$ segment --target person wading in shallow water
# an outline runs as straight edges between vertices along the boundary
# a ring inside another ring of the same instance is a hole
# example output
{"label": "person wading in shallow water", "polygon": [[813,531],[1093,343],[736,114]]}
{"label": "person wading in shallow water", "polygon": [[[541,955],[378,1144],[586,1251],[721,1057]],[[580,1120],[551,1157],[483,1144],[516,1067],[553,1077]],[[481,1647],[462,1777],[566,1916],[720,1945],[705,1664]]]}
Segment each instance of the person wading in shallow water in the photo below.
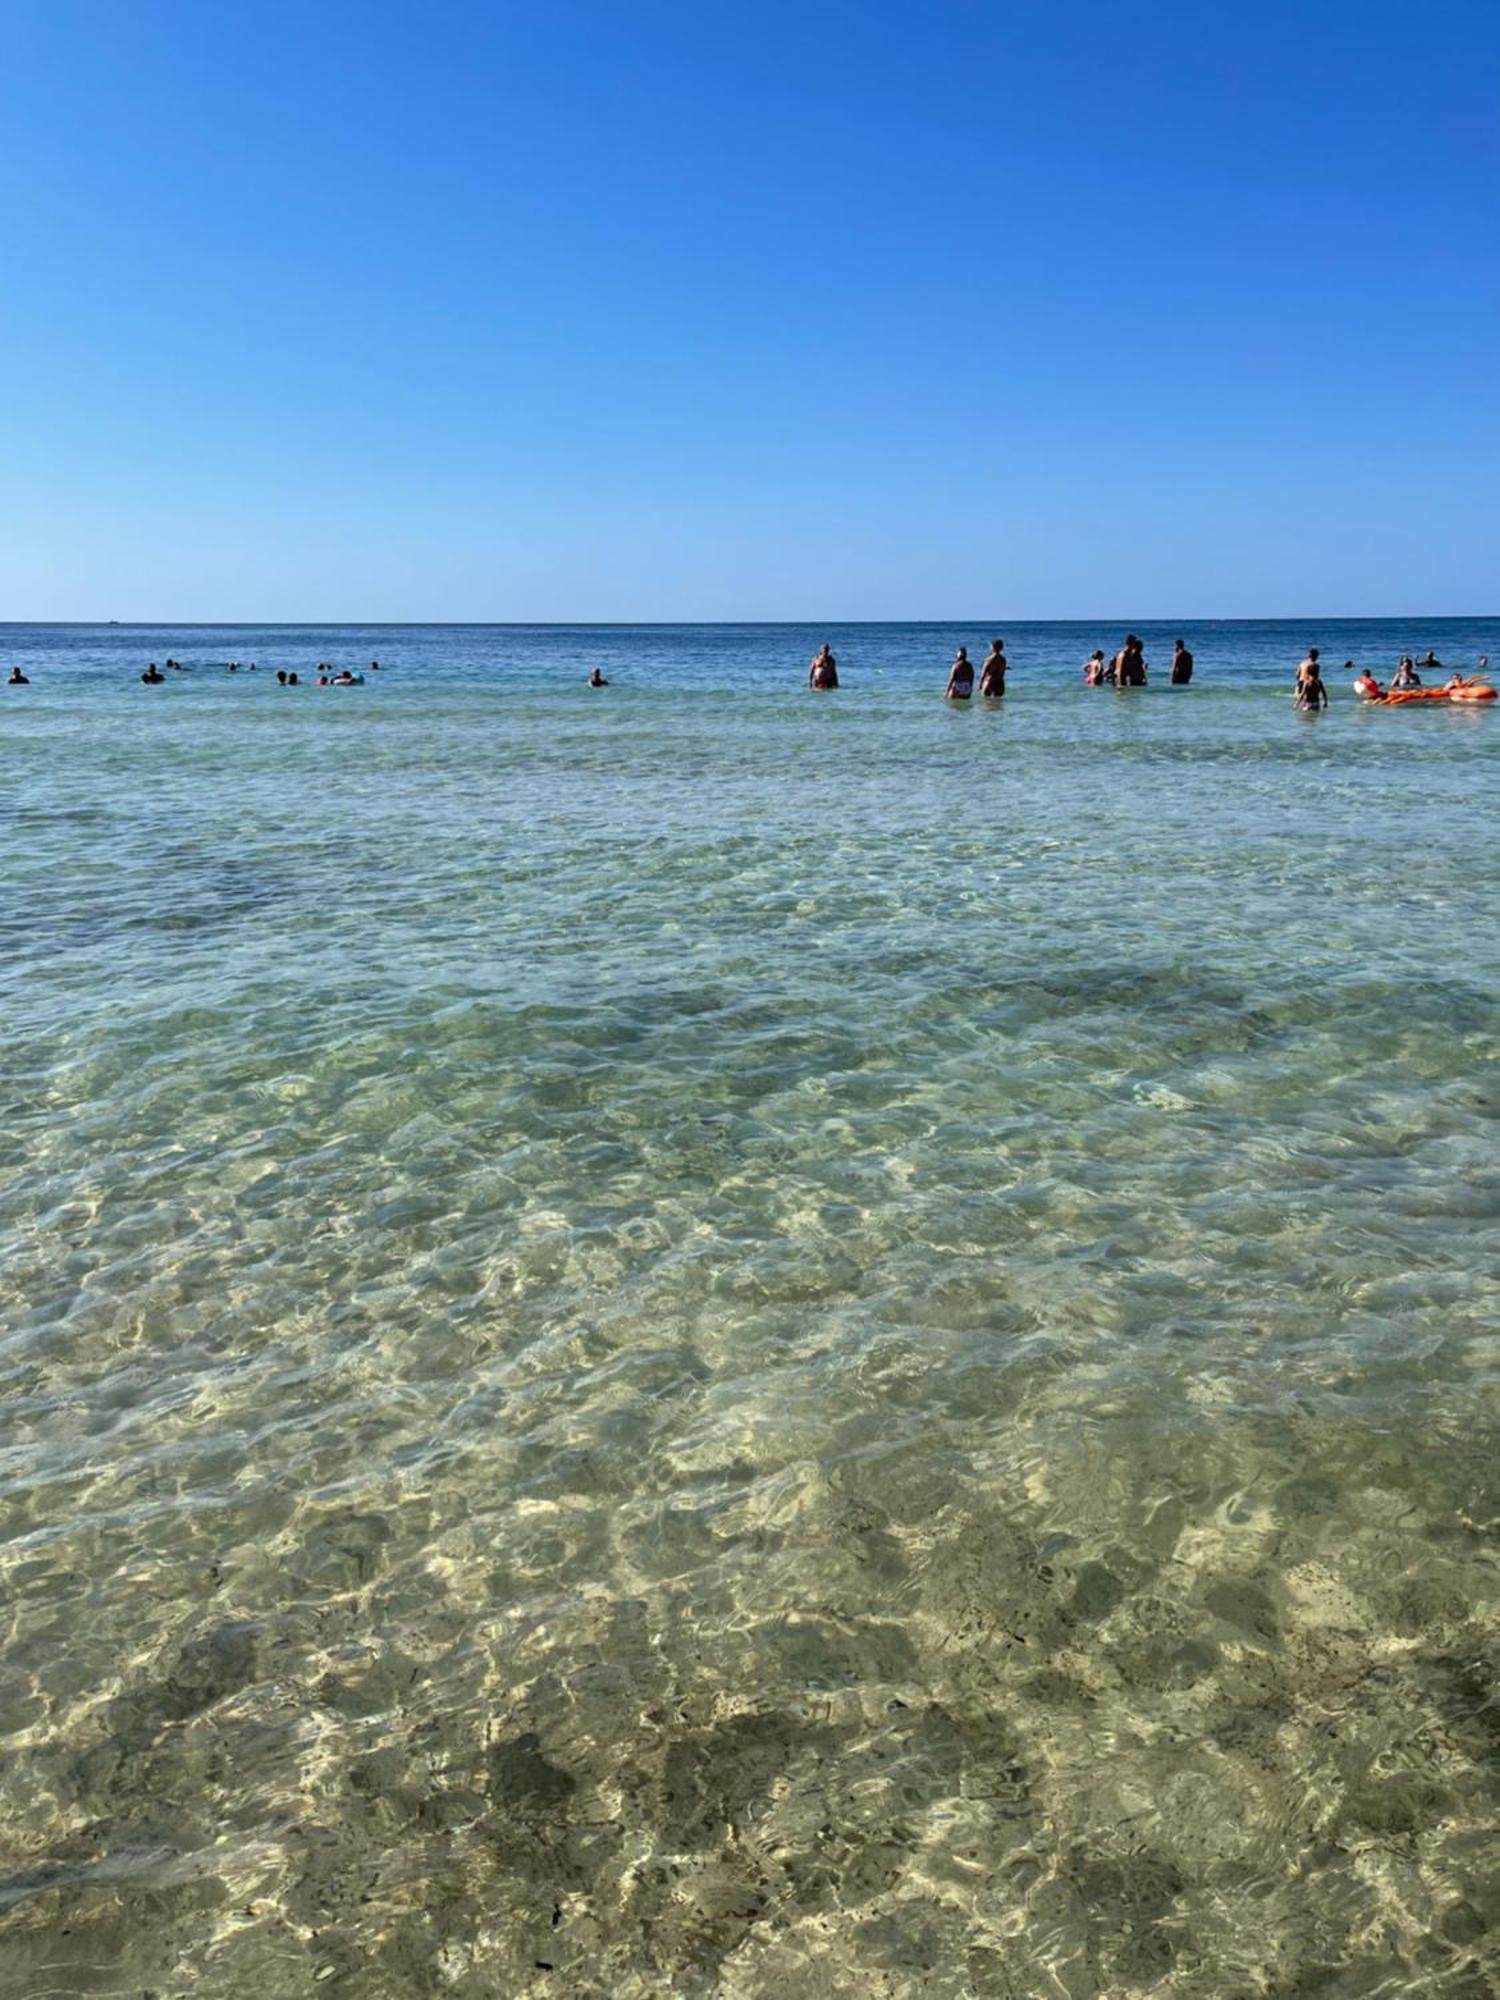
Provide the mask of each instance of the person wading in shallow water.
{"label": "person wading in shallow water", "polygon": [[959,646],[945,690],[945,699],[965,701],[971,699],[974,682],[974,669],[965,647]]}
{"label": "person wading in shallow water", "polygon": [[998,699],[1005,695],[1008,664],[1004,651],[1004,641],[996,638],[992,643],[989,653],[982,665],[979,688],[980,696],[989,699]]}
{"label": "person wading in shallow water", "polygon": [[1191,680],[1195,657],[1180,638],[1175,641],[1170,671],[1170,684],[1175,685],[1187,685]]}
{"label": "person wading in shallow water", "polygon": [[1111,663],[1113,670],[1111,677],[1117,687],[1144,687],[1147,683],[1147,673],[1142,641],[1131,632],[1126,638],[1124,645]]}
{"label": "person wading in shallow water", "polygon": [[1297,669],[1294,698],[1296,708],[1314,712],[1328,705],[1328,692],[1319,672],[1319,648],[1310,647],[1307,656]]}
{"label": "person wading in shallow water", "polygon": [[809,687],[818,690],[837,689],[839,685],[836,659],[825,641],[810,664],[808,679]]}

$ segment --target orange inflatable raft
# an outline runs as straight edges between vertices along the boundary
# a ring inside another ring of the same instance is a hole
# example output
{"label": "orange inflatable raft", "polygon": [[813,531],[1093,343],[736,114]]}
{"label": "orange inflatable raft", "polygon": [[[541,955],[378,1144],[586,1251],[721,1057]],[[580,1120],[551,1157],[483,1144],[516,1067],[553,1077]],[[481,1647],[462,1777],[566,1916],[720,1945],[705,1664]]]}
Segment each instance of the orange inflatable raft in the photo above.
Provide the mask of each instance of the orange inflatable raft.
{"label": "orange inflatable raft", "polygon": [[1433,688],[1395,690],[1373,697],[1365,697],[1374,705],[1397,705],[1425,702],[1488,702],[1497,699],[1497,689],[1481,681],[1468,681],[1458,685]]}

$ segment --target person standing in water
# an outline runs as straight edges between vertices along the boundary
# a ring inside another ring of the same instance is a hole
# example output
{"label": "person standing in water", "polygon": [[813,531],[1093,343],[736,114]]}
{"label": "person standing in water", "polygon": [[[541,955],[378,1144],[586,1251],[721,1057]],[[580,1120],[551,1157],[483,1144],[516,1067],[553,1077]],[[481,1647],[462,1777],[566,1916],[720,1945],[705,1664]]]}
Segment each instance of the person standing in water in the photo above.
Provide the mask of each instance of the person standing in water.
{"label": "person standing in water", "polygon": [[965,647],[960,646],[956,654],[945,691],[945,700],[968,700],[972,696],[974,681],[974,669]]}
{"label": "person standing in water", "polygon": [[1003,698],[1006,691],[1006,679],[1008,664],[1004,651],[1003,639],[995,639],[982,666],[979,687],[981,697],[989,699]]}
{"label": "person standing in water", "polygon": [[1084,665],[1083,670],[1084,685],[1088,687],[1097,687],[1104,684],[1107,670],[1103,649],[1096,649]]}
{"label": "person standing in water", "polygon": [[1328,706],[1328,693],[1320,675],[1318,647],[1310,647],[1306,657],[1297,670],[1294,698],[1294,706],[1313,712]]}
{"label": "person standing in water", "polygon": [[814,690],[836,690],[839,686],[836,659],[825,641],[814,657],[809,667],[808,684]]}
{"label": "person standing in water", "polygon": [[608,680],[604,677],[600,668],[596,666],[592,670],[589,676],[587,685],[592,688],[601,688],[609,686]]}
{"label": "person standing in water", "polygon": [[1128,633],[1122,650],[1115,657],[1115,684],[1119,687],[1144,687],[1147,683],[1147,674],[1142,642],[1134,633]]}
{"label": "person standing in water", "polygon": [[29,678],[24,674],[19,666],[15,666],[11,670],[7,684],[11,686],[21,686],[30,685]]}
{"label": "person standing in water", "polygon": [[164,674],[160,672],[155,662],[150,662],[146,670],[140,674],[139,679],[143,684],[159,684],[164,683],[166,678]]}
{"label": "person standing in water", "polygon": [[1170,671],[1170,685],[1186,685],[1190,683],[1194,664],[1194,656],[1180,638],[1175,641]]}

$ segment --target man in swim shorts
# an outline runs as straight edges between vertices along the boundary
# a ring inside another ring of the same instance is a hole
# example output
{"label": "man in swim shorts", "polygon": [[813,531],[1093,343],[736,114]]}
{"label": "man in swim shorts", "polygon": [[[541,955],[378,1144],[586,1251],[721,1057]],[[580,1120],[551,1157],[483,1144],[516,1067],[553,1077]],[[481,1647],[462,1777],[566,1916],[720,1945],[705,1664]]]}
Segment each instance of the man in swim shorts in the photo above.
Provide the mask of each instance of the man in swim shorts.
{"label": "man in swim shorts", "polygon": [[1195,657],[1180,638],[1175,641],[1170,670],[1170,684],[1175,685],[1187,685],[1191,680]]}
{"label": "man in swim shorts", "polygon": [[1329,705],[1326,685],[1322,682],[1318,663],[1319,649],[1311,646],[1306,657],[1297,670],[1294,701],[1296,707],[1314,712]]}
{"label": "man in swim shorts", "polygon": [[839,686],[836,659],[825,641],[810,664],[808,679],[809,686],[816,690],[836,690]]}

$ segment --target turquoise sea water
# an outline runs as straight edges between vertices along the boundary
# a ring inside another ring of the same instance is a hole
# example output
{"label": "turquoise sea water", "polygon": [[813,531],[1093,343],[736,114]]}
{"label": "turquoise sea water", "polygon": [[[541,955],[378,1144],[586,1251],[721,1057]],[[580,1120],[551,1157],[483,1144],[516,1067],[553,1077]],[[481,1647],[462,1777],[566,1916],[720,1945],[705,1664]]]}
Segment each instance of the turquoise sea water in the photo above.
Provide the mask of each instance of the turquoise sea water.
{"label": "turquoise sea water", "polygon": [[[6,837],[0,1210],[0,1990],[7,1995],[424,1995],[1457,1996],[1498,1990],[1500,961],[1495,896],[1500,713],[1361,710],[1335,670],[1330,713],[1293,714],[1286,689],[1307,641],[1386,670],[1400,651],[1500,655],[1500,621],[1354,624],[1192,626],[1193,688],[1086,692],[1078,663],[1125,627],[1002,627],[1014,666],[1004,708],[951,710],[938,697],[956,641],[981,655],[991,627],[3,629],[0,771]],[[359,689],[281,691],[270,670],[378,659]],[[815,697],[801,683],[826,635],[846,686]],[[151,690],[134,675],[172,653],[190,670]],[[1139,627],[1162,680],[1172,629]]]}

